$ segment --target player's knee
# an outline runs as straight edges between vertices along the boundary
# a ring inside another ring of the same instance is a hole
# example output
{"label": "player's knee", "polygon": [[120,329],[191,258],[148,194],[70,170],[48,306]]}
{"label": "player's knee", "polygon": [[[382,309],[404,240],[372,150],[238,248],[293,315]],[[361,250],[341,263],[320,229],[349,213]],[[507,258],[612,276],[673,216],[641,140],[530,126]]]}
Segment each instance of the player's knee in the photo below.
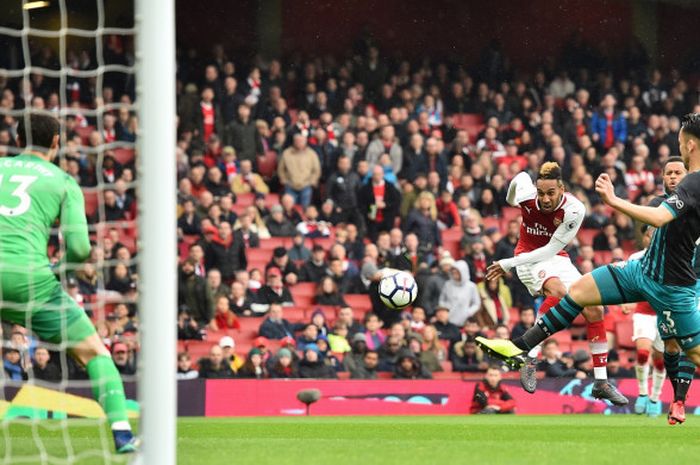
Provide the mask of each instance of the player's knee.
{"label": "player's knee", "polygon": [[545,285],[545,291],[546,295],[559,299],[563,298],[567,292],[566,288],[562,282],[558,279],[550,279]]}
{"label": "player's knee", "polygon": [[663,371],[665,370],[665,366],[664,361],[662,357],[658,357],[660,358],[653,358],[652,362],[654,367],[657,371]]}
{"label": "player's knee", "polygon": [[675,339],[668,339],[664,341],[664,352],[671,354],[675,354],[681,352],[681,348]]}
{"label": "player's knee", "polygon": [[649,359],[650,353],[648,350],[644,349],[640,349],[638,350],[637,351],[637,364],[640,365],[646,365]]}
{"label": "player's knee", "polygon": [[602,322],[604,318],[604,308],[601,306],[592,306],[590,307],[585,307],[582,312],[584,317],[588,323]]}

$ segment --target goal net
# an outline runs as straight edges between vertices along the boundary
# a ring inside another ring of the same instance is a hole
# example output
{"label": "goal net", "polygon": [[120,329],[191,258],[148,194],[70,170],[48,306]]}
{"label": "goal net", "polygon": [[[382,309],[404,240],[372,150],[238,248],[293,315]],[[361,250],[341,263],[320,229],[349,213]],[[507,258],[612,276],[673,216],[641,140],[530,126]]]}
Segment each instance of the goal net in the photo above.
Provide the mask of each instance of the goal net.
{"label": "goal net", "polygon": [[[5,1],[0,28],[0,151],[0,167],[23,169],[33,164],[21,161],[28,151],[47,152],[43,144],[33,138],[32,115],[46,115],[58,119],[60,142],[54,164],[76,182],[83,196],[90,243],[89,257],[84,262],[72,264],[68,230],[57,222],[50,229],[43,271],[50,267],[69,299],[42,297],[38,275],[0,264],[0,274],[15,272],[28,278],[29,298],[22,302],[2,302],[2,373],[0,395],[0,460],[4,463],[21,464],[174,463],[175,383],[171,360],[175,360],[175,281],[174,163],[169,152],[174,145],[174,8],[172,0],[124,1],[87,0]],[[123,381],[128,422],[144,440],[141,452],[120,457],[115,452],[115,422],[104,402],[114,385],[99,385],[89,364],[74,354],[83,349],[75,336],[71,313],[76,305],[83,309],[108,352]],[[17,218],[43,208],[40,197],[17,177],[10,196],[0,194],[0,214]],[[41,224],[29,221],[18,235],[42,237]],[[2,295],[9,296],[15,283],[1,277]],[[22,149],[15,144],[18,132],[27,134]],[[27,257],[26,267],[36,270],[36,263]],[[8,225],[0,221],[0,238]],[[36,318],[39,311],[52,316]],[[21,213],[26,196],[29,206]],[[67,204],[61,203],[62,219]],[[20,257],[23,252],[8,251]],[[48,329],[53,323],[55,336]]]}

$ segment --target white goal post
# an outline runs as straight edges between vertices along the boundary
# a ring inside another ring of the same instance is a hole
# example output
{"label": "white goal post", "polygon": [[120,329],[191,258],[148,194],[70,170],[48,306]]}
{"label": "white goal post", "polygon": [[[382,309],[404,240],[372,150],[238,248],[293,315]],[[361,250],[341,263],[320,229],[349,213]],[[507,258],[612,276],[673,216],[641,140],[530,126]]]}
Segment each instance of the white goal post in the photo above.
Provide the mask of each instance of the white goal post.
{"label": "white goal post", "polygon": [[143,440],[142,452],[135,462],[151,465],[174,465],[176,461],[176,433],[177,399],[174,363],[176,356],[177,261],[176,218],[176,176],[175,153],[176,128],[175,75],[175,0],[136,0],[136,23],[137,103],[140,119],[140,133],[137,143],[140,174],[139,216],[141,275],[142,283],[140,287],[141,353],[139,372],[139,398],[142,408],[140,433]]}

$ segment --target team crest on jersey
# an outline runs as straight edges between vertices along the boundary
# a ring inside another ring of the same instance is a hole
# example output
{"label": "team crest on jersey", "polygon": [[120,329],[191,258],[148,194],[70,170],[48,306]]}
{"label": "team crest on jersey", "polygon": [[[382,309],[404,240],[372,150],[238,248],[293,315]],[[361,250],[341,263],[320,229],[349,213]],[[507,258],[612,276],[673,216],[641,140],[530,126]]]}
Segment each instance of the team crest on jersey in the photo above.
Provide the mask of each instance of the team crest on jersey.
{"label": "team crest on jersey", "polygon": [[558,218],[555,218],[553,221],[554,226],[557,227],[560,225],[561,225],[562,221]]}

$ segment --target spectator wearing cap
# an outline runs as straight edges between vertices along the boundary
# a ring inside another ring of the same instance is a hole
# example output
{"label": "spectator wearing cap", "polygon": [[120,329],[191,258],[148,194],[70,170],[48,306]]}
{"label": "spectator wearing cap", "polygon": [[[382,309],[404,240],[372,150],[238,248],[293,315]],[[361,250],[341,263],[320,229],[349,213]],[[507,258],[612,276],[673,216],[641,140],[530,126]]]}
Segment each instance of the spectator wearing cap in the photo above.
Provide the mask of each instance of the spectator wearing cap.
{"label": "spectator wearing cap", "polygon": [[324,379],[334,379],[338,377],[334,368],[324,363],[319,356],[319,349],[316,343],[308,343],[303,347],[304,357],[299,364],[299,375],[301,378]]}
{"label": "spectator wearing cap", "polygon": [[293,144],[283,152],[278,165],[277,172],[280,182],[285,188],[285,193],[293,196],[296,204],[302,205],[305,209],[311,202],[312,189],[318,185],[321,175],[321,166],[317,155],[312,149],[307,146],[307,138],[302,134],[298,133],[293,135]]}
{"label": "spectator wearing cap", "polygon": [[319,282],[328,272],[328,267],[325,260],[326,252],[324,248],[319,244],[315,244],[312,249],[311,258],[304,263],[300,269],[299,280],[303,282]]}
{"label": "spectator wearing cap", "polygon": [[431,373],[425,368],[415,354],[408,350],[404,350],[398,357],[396,364],[395,363],[393,378],[396,379],[432,379]]}
{"label": "spectator wearing cap", "polygon": [[224,336],[219,339],[218,344],[222,351],[223,360],[229,364],[231,369],[234,374],[243,366],[244,360],[239,356],[235,352],[235,342],[233,338],[229,336]]}
{"label": "spectator wearing cap", "polygon": [[201,327],[208,325],[212,319],[213,315],[213,303],[207,290],[206,282],[202,277],[195,275],[195,267],[196,263],[193,258],[187,258],[180,268],[180,273],[178,289],[178,305],[181,311],[186,310],[199,325]]}
{"label": "spectator wearing cap", "polygon": [[378,165],[371,170],[372,175],[370,181],[361,187],[358,193],[358,205],[363,206],[367,229],[368,236],[371,241],[376,241],[379,232],[384,231],[389,231],[394,225],[395,220],[398,215],[401,202],[401,195],[394,185],[384,180],[384,171],[382,167]]}
{"label": "spectator wearing cap", "polygon": [[322,310],[320,308],[316,308],[313,312],[311,316],[311,323],[317,327],[318,331],[318,336],[327,336],[330,332],[329,328],[327,324],[326,317]]}
{"label": "spectator wearing cap", "polygon": [[486,414],[501,414],[514,413],[516,404],[514,399],[501,383],[501,370],[499,366],[493,365],[488,368],[485,378],[475,386],[470,413],[475,414],[479,413]]}
{"label": "spectator wearing cap", "polygon": [[349,370],[351,379],[357,379],[370,380],[377,379],[378,376],[379,356],[378,352],[374,350],[368,350],[362,354],[361,359],[358,363]]}
{"label": "spectator wearing cap", "polygon": [[315,343],[317,339],[319,334],[319,330],[318,326],[313,323],[307,323],[304,327],[301,335],[298,336],[296,342],[296,346],[298,350],[303,351],[308,344]]}
{"label": "spectator wearing cap", "polygon": [[226,125],[224,129],[223,141],[224,145],[231,146],[236,150],[237,157],[240,161],[249,160],[254,164],[257,156],[264,154],[262,142],[257,128],[251,116],[251,108],[246,104],[238,106],[238,115],[237,119]]}
{"label": "spectator wearing cap", "polygon": [[279,268],[284,278],[285,283],[292,285],[296,284],[298,277],[298,270],[288,255],[287,249],[281,246],[274,249],[271,261],[266,265],[266,271],[273,267]]}
{"label": "spectator wearing cap", "polygon": [[297,378],[299,377],[297,365],[293,358],[292,353],[289,349],[284,347],[279,349],[278,353],[274,359],[274,363],[269,371],[270,378],[279,379],[284,379]]}
{"label": "spectator wearing cap", "polygon": [[244,244],[244,247],[249,248],[256,248],[260,246],[260,236],[257,231],[258,228],[253,224],[253,216],[246,211],[241,215],[238,218],[234,232],[234,241]]}
{"label": "spectator wearing cap", "polygon": [[292,245],[287,252],[288,257],[290,261],[295,262],[306,261],[311,259],[312,255],[311,251],[306,247],[304,235],[301,232],[297,231],[293,239]]}
{"label": "spectator wearing cap", "polygon": [[342,294],[341,294],[335,281],[329,276],[325,276],[318,283],[314,299],[314,303],[317,305],[332,306],[340,307],[341,306],[347,306]]}
{"label": "spectator wearing cap", "polygon": [[209,352],[209,356],[200,360],[198,364],[199,368],[199,378],[212,379],[233,378],[234,374],[229,364],[224,360],[222,348],[218,344],[212,346]]}
{"label": "spectator wearing cap", "polygon": [[418,334],[409,334],[407,348],[411,354],[418,359],[422,367],[430,373],[439,372],[443,371],[443,369],[438,358],[435,353],[429,350],[423,350],[423,338]]}
{"label": "spectator wearing cap", "polygon": [[352,336],[350,343],[351,351],[344,355],[342,363],[344,370],[351,372],[361,366],[364,355],[368,351],[365,333],[357,333]]}
{"label": "spectator wearing cap", "polygon": [[284,208],[280,205],[274,205],[270,211],[270,216],[265,221],[265,225],[269,233],[273,237],[292,237],[296,232],[295,225],[288,219],[284,216]]}
{"label": "spectator wearing cap", "polygon": [[199,373],[192,368],[192,363],[190,355],[186,352],[180,352],[177,357],[177,371],[176,376],[177,380],[186,380],[195,379],[199,377]]}
{"label": "spectator wearing cap", "polygon": [[278,303],[271,303],[269,308],[268,315],[259,328],[259,333],[260,335],[272,340],[280,340],[286,337],[294,338],[294,333],[297,328],[297,325],[291,323],[283,318],[283,307]]}
{"label": "spectator wearing cap", "polygon": [[253,171],[253,162],[250,160],[242,160],[240,163],[240,170],[231,181],[231,189],[236,195],[247,194],[245,193],[268,194],[270,189],[261,176]]}
{"label": "spectator wearing cap", "polygon": [[351,160],[347,155],[342,155],[338,157],[336,171],[329,176],[326,186],[326,194],[327,198],[333,201],[336,214],[337,213],[339,222],[358,224],[362,219],[357,210],[357,194],[362,182],[356,172],[352,171]]}
{"label": "spectator wearing cap", "polygon": [[36,347],[31,365],[32,376],[36,379],[49,382],[56,383],[62,380],[61,372],[58,366],[53,363],[51,364],[49,351],[44,347]]}
{"label": "spectator wearing cap", "polygon": [[263,354],[259,348],[251,348],[244,364],[236,374],[238,378],[263,379],[268,378],[268,373],[263,358]]}
{"label": "spectator wearing cap", "polygon": [[220,271],[223,281],[228,282],[232,281],[235,277],[235,271],[246,268],[247,262],[244,245],[240,242],[235,240],[230,223],[226,222],[222,222],[219,227],[218,234],[206,247],[205,252],[205,261],[207,269],[216,268]]}
{"label": "spectator wearing cap", "polygon": [[135,359],[125,343],[117,342],[112,347],[112,359],[119,372],[122,376],[127,375],[135,375],[136,373]]}
{"label": "spectator wearing cap", "polygon": [[268,269],[266,275],[266,284],[260,288],[257,294],[257,303],[265,305],[269,305],[272,303],[279,303],[286,306],[291,306],[295,303],[290,292],[284,285],[281,272],[279,268],[273,266]]}

